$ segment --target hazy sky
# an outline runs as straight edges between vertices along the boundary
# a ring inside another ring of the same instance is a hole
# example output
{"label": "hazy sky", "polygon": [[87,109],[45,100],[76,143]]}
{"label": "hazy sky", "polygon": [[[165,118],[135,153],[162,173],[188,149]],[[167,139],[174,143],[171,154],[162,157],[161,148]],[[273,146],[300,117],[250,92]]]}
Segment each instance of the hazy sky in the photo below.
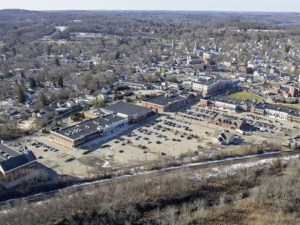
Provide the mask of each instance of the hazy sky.
{"label": "hazy sky", "polygon": [[59,10],[66,9],[89,10],[102,10],[100,9],[109,10],[200,10],[237,11],[287,11],[300,12],[300,0],[0,0],[0,9],[15,8],[21,9],[44,10]]}

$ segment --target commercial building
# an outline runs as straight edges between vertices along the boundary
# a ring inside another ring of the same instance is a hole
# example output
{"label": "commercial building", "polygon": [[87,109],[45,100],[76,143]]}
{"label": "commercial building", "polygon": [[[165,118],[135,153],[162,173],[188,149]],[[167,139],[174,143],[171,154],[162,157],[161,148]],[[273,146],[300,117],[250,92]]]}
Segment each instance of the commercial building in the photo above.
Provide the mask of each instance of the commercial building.
{"label": "commercial building", "polygon": [[21,153],[18,152],[6,145],[0,142],[0,170],[1,174],[0,179],[0,184],[6,188],[10,188],[12,187],[39,176],[39,173],[37,169],[37,159],[33,152],[28,150],[27,148]]}
{"label": "commercial building", "polygon": [[250,111],[250,108],[253,103],[249,100],[243,101],[238,101],[234,100],[224,97],[211,97],[207,98],[201,98],[198,104],[200,106],[204,106],[202,107],[208,106],[216,108],[221,110],[232,111],[234,112],[239,111],[246,111],[244,112]]}
{"label": "commercial building", "polygon": [[238,107],[240,103],[240,102],[232,100],[232,99],[216,97],[209,99],[210,105],[214,107],[222,110],[237,111]]}
{"label": "commercial building", "polygon": [[130,124],[135,123],[137,123],[143,121],[149,117],[150,116],[154,114],[153,111],[145,107],[121,101],[120,102],[113,104],[103,108],[92,109],[84,112],[85,118],[94,119],[99,117],[104,114],[115,114],[122,117],[127,118]]}
{"label": "commercial building", "polygon": [[203,96],[212,95],[218,93],[227,92],[225,91],[236,89],[239,82],[239,79],[234,79],[224,78],[217,75],[207,75],[203,76],[200,76],[196,82],[195,80],[192,84],[192,88],[194,91],[198,91],[202,93]]}
{"label": "commercial building", "polygon": [[156,112],[157,113],[167,112],[179,110],[180,109],[195,101],[197,101],[198,97],[193,94],[180,95],[176,94],[172,94],[166,93],[166,94],[151,98],[143,100],[141,105]]}
{"label": "commercial building", "polygon": [[85,118],[89,119],[79,124],[57,130],[51,132],[53,140],[67,147],[72,148],[80,145],[86,142],[95,138],[110,134],[115,132],[121,128],[132,124],[141,122],[145,120],[150,116],[154,114],[152,110],[145,107],[121,101],[120,102],[110,105],[104,108],[92,109],[84,112]]}
{"label": "commercial building", "polygon": [[150,116],[154,114],[153,111],[148,108],[141,106],[125,102],[121,101],[120,102],[113,104],[102,109],[106,111],[106,112],[110,112],[114,113],[119,116],[123,117],[128,118],[128,121],[130,124],[135,123],[141,122],[145,120]]}
{"label": "commercial building", "polygon": [[24,169],[32,168],[36,168],[36,158],[32,151],[27,151],[22,154],[12,157],[6,160],[4,160],[0,162],[0,172],[1,172],[3,176],[7,176],[17,172]]}
{"label": "commercial building", "polygon": [[67,147],[73,148],[95,138],[99,137],[116,132],[118,130],[123,127],[128,126],[128,122],[129,122],[128,118],[124,116],[122,117],[118,115],[111,113],[102,113],[99,117],[85,121],[79,124],[68,127],[55,131],[51,131],[52,136],[53,140]]}
{"label": "commercial building", "polygon": [[300,123],[300,112],[299,110],[287,107],[283,107],[283,106],[265,103],[258,103],[260,104],[253,105],[251,109],[251,110],[253,113],[263,115],[272,118],[280,119],[281,120],[287,120],[292,122],[296,122]]}
{"label": "commercial building", "polygon": [[222,128],[232,129],[237,130],[235,129],[243,130],[247,123],[245,119],[240,120],[240,119],[230,116],[217,115],[213,120],[212,123],[219,126],[224,127]]}

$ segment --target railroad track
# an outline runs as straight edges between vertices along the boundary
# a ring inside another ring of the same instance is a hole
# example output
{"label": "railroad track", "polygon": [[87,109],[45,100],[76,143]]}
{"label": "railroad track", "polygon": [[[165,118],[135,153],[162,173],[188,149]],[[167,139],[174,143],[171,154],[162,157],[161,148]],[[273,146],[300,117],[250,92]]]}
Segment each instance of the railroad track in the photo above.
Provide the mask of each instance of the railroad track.
{"label": "railroad track", "polygon": [[83,191],[84,189],[94,187],[94,188],[110,183],[114,183],[121,182],[125,180],[133,179],[139,176],[150,174],[157,174],[166,173],[178,170],[187,169],[206,169],[213,168],[219,166],[232,165],[236,164],[253,162],[265,159],[277,159],[295,155],[300,155],[300,150],[295,151],[281,152],[275,152],[258,155],[252,155],[248,156],[231,158],[220,160],[200,162],[201,163],[195,163],[178,166],[168,167],[157,170],[145,171],[136,174],[119,176],[107,179],[98,180],[90,182],[86,182],[81,184],[76,184],[69,187],[58,189],[21,198],[11,199],[4,201],[0,202],[0,206],[9,205],[9,204],[13,206],[21,202],[34,203],[45,201],[52,197],[61,192],[66,196],[74,194],[74,192]]}

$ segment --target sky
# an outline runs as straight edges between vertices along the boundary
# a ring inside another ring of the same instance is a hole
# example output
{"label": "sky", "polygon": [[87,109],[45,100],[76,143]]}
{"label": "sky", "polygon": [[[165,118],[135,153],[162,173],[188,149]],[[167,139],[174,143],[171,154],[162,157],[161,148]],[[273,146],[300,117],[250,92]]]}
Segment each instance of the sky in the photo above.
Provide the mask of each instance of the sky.
{"label": "sky", "polygon": [[275,12],[300,12],[300,0],[0,0],[0,9],[17,9],[40,10],[178,10],[201,11],[252,11]]}

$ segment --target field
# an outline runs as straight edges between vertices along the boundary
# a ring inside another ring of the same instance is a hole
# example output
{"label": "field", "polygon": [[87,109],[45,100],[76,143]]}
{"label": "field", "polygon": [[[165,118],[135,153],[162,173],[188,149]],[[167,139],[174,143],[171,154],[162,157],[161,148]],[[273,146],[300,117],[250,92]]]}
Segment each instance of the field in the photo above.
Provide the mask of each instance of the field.
{"label": "field", "polygon": [[238,93],[234,93],[228,96],[230,98],[236,100],[254,100],[254,99],[258,101],[261,101],[262,100],[262,96],[261,98],[260,96],[250,92],[236,92]]}

